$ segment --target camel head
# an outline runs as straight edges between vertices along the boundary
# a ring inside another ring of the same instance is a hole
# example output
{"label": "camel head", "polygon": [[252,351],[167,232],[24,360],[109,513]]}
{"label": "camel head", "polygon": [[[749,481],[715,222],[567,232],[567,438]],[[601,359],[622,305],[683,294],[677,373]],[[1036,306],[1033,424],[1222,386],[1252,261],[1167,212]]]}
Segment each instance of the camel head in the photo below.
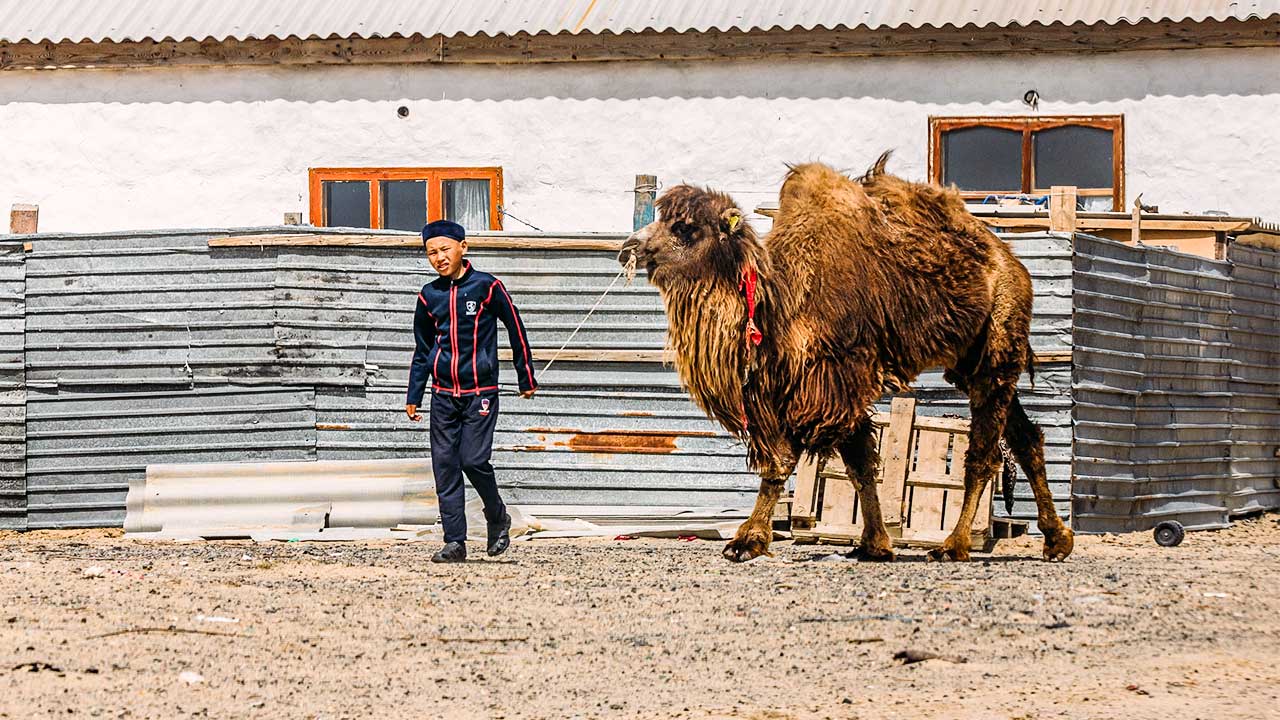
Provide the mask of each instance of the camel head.
{"label": "camel head", "polygon": [[661,289],[678,279],[694,280],[707,278],[708,274],[719,276],[736,284],[746,259],[756,259],[764,253],[756,233],[745,221],[743,212],[727,194],[682,183],[669,189],[656,202],[658,219],[634,233],[626,240],[618,257],[625,266],[634,252],[637,267],[645,268],[652,283]]}

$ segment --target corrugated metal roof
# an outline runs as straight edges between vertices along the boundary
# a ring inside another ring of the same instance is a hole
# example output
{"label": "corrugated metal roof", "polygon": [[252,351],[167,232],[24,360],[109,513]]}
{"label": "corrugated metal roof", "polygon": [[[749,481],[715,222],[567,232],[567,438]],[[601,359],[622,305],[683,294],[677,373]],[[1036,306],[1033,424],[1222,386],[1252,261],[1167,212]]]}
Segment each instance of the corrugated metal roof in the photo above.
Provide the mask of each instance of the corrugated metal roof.
{"label": "corrugated metal roof", "polygon": [[913,0],[909,2],[885,2],[881,0],[705,0],[696,4],[685,0],[560,0],[556,1],[478,0],[427,3],[420,0],[368,0],[359,4],[340,0],[299,0],[260,2],[253,0],[98,0],[89,4],[79,0],[0,0],[0,42],[129,41],[153,40],[358,37],[488,35],[625,32],[853,28],[1029,26],[1055,24],[1112,25],[1150,20],[1192,21],[1267,18],[1280,14],[1280,0],[1032,0]]}

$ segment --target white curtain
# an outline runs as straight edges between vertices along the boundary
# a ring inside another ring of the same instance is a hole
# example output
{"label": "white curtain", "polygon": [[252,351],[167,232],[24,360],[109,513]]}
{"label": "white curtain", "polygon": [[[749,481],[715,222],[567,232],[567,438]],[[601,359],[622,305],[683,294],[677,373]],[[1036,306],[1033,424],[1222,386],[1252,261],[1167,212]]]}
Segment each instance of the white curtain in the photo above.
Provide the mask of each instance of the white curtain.
{"label": "white curtain", "polygon": [[461,224],[467,231],[488,230],[490,226],[490,189],[488,180],[446,180],[443,184],[445,218]]}

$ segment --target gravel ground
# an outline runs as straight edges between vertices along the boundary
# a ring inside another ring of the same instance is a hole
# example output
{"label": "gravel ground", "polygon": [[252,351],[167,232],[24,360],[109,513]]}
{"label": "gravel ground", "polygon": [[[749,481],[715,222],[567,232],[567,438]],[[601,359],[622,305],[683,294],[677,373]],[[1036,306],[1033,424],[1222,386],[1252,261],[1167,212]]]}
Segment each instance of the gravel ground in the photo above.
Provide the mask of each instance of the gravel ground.
{"label": "gravel ground", "polygon": [[[0,716],[352,718],[376,717],[515,718],[615,717],[690,718],[1280,718],[1280,520],[1270,514],[1215,533],[1191,533],[1180,548],[1159,548],[1147,535],[1078,537],[1075,554],[1064,564],[1043,563],[1037,539],[1004,540],[995,553],[966,564],[925,563],[920,553],[906,552],[892,565],[819,560],[830,548],[777,543],[774,557],[735,567],[720,558],[720,543],[652,540],[551,540],[518,543],[506,557],[454,566],[431,566],[429,543],[170,543],[131,541],[112,531],[0,533]],[[909,664],[894,656],[904,651],[945,656]]]}

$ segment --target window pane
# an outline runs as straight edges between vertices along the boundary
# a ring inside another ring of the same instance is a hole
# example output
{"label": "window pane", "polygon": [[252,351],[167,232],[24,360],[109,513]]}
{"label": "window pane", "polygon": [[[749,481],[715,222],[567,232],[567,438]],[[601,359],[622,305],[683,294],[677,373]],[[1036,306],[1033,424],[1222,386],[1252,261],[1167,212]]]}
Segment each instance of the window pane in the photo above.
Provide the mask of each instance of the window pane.
{"label": "window pane", "polygon": [[444,180],[443,185],[444,215],[446,219],[459,223],[468,230],[487,230],[490,226],[490,189],[488,180]]}
{"label": "window pane", "polygon": [[942,136],[943,185],[955,183],[962,190],[1020,192],[1022,188],[1021,172],[1022,154],[1022,132],[1014,130],[980,126],[947,131]]}
{"label": "window pane", "polygon": [[332,227],[370,228],[370,187],[368,181],[324,181],[323,186],[325,213],[325,225]]}
{"label": "window pane", "polygon": [[1043,190],[1055,185],[1070,185],[1087,188],[1111,188],[1113,184],[1113,134],[1111,130],[1080,126],[1063,126],[1039,131],[1033,134],[1034,174],[1034,186]]}
{"label": "window pane", "polygon": [[402,230],[421,231],[426,223],[427,211],[427,181],[382,181],[380,188],[382,207],[382,224],[384,228]]}

